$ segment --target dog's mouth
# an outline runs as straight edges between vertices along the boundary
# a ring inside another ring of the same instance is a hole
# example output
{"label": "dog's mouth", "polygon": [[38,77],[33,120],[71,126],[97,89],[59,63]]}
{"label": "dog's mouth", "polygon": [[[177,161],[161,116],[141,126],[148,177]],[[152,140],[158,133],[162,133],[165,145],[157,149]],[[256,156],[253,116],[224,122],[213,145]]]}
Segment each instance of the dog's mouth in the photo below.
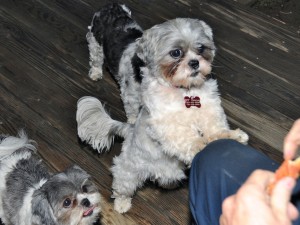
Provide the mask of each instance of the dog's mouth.
{"label": "dog's mouth", "polygon": [[189,76],[194,77],[198,76],[199,72],[200,71],[196,71],[194,72]]}
{"label": "dog's mouth", "polygon": [[87,217],[93,214],[93,211],[96,207],[96,205],[93,206],[89,208],[85,211],[83,213],[83,217]]}

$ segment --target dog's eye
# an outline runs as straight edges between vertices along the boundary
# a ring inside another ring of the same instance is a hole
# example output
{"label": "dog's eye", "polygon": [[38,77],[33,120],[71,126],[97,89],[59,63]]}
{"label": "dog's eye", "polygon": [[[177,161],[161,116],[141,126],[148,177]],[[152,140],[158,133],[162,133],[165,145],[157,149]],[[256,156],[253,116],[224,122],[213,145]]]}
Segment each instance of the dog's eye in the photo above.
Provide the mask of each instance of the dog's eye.
{"label": "dog's eye", "polygon": [[201,54],[203,53],[206,48],[204,45],[200,45],[202,46],[198,47],[198,53]]}
{"label": "dog's eye", "polygon": [[72,200],[68,198],[66,198],[63,203],[63,207],[65,208],[69,208],[71,206]]}
{"label": "dog's eye", "polygon": [[176,58],[174,59],[179,58],[181,57],[183,53],[182,50],[178,49],[174,49],[176,50],[169,51],[171,52],[169,53],[171,57]]}

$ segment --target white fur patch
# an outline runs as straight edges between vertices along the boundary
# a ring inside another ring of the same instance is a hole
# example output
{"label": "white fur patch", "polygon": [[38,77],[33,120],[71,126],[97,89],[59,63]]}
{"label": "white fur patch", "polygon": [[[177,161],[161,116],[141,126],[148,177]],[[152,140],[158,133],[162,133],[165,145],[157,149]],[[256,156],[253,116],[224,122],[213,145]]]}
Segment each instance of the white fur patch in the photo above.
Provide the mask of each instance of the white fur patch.
{"label": "white fur patch", "polygon": [[36,151],[36,150],[35,146],[32,145],[33,141],[28,139],[27,135],[26,134],[23,130],[21,130],[18,135],[20,136],[18,137],[11,136],[7,137],[0,142],[0,160],[1,160],[10,155],[19,149],[25,147],[31,150]]}
{"label": "white fur patch", "polygon": [[120,5],[125,12],[131,17],[131,13],[130,9],[123,4],[121,5]]}
{"label": "white fur patch", "polygon": [[105,148],[109,149],[113,141],[113,136],[109,134],[110,130],[114,123],[114,121],[108,116],[99,100],[93,97],[86,96],[78,100],[77,107],[77,111],[76,118],[78,125],[78,135],[81,139],[81,140],[85,141],[90,144],[93,148],[98,150],[100,152]]}
{"label": "white fur patch", "polygon": [[124,213],[128,211],[131,207],[132,206],[131,201],[133,199],[125,196],[120,196],[122,197],[117,197],[114,201],[114,208],[117,212],[122,213]]}
{"label": "white fur patch", "polygon": [[85,198],[86,198],[90,201],[91,205],[99,204],[100,200],[101,202],[101,197],[100,193],[96,192],[95,193],[91,193],[87,194],[89,193],[78,194],[77,197],[78,202],[80,202]]}
{"label": "white fur patch", "polygon": [[36,190],[42,187],[43,184],[47,182],[47,180],[43,179],[38,183],[34,185],[35,186],[29,189],[24,197],[23,202],[23,204],[20,210],[19,216],[18,221],[19,219],[19,225],[27,225],[32,224],[32,215],[31,206],[32,196],[35,190]]}
{"label": "white fur patch", "polygon": [[89,72],[89,76],[91,79],[96,81],[97,80],[101,79],[103,75],[103,71],[102,69],[104,57],[103,51],[103,47],[99,45],[99,44],[96,40],[92,32],[90,31],[89,31],[86,36],[86,37],[88,44],[90,59],[89,63],[91,68]]}

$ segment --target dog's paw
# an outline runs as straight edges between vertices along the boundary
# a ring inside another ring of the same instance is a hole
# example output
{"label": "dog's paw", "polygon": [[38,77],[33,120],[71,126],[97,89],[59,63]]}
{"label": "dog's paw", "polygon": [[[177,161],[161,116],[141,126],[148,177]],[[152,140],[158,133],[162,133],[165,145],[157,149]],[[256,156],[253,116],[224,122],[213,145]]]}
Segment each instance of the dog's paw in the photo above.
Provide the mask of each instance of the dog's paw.
{"label": "dog's paw", "polygon": [[190,168],[192,162],[196,154],[201,151],[206,147],[208,143],[206,139],[204,138],[200,138],[193,142],[191,148],[186,153],[183,159],[184,163]]}
{"label": "dog's paw", "polygon": [[96,81],[100,79],[102,79],[103,73],[102,68],[95,67],[91,67],[91,69],[89,71],[89,76],[92,80]]}
{"label": "dog's paw", "polygon": [[239,129],[234,130],[234,131],[236,138],[234,139],[243,144],[247,144],[249,139],[249,138],[248,134],[243,131],[242,130],[238,128]]}
{"label": "dog's paw", "polygon": [[131,207],[132,204],[131,203],[132,198],[123,196],[119,197],[116,197],[114,201],[114,209],[118,212],[122,214],[127,212]]}

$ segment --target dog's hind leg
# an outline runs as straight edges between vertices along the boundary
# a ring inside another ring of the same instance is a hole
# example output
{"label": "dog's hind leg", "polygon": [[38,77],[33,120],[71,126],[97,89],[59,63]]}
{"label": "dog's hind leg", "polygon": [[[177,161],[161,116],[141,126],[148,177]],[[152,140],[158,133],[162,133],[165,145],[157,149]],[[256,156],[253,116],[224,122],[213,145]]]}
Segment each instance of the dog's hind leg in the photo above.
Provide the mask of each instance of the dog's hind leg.
{"label": "dog's hind leg", "polygon": [[115,198],[114,203],[114,208],[117,212],[121,213],[125,213],[130,209],[132,205],[131,203],[132,197],[134,194],[137,188],[143,184],[143,182],[135,175],[137,174],[133,174],[122,168],[122,172],[120,169],[118,172],[119,173],[113,172],[114,179],[113,180],[112,188],[113,186],[113,193],[112,198]]}
{"label": "dog's hind leg", "polygon": [[170,168],[166,168],[164,171],[163,175],[156,179],[159,186],[165,189],[174,189],[179,187],[182,181],[182,180],[186,179],[186,175],[184,173],[182,168],[177,166],[178,167]]}
{"label": "dog's hind leg", "polygon": [[103,65],[104,59],[103,46],[99,43],[96,40],[95,36],[94,36],[92,31],[89,31],[86,36],[87,42],[88,42],[89,54],[89,60],[90,58],[89,64],[91,68],[90,68],[89,72],[89,76],[91,79],[96,81],[97,80],[101,79],[103,75]]}
{"label": "dog's hind leg", "polygon": [[114,203],[114,208],[117,212],[122,213],[126,213],[131,207],[131,201],[136,189],[142,186],[145,180],[145,179],[141,178],[139,168],[136,167],[136,162],[129,160],[126,155],[122,154],[122,152],[120,156],[114,158],[114,165],[111,169],[113,176],[113,181],[112,185],[113,193],[112,198],[115,198]]}

